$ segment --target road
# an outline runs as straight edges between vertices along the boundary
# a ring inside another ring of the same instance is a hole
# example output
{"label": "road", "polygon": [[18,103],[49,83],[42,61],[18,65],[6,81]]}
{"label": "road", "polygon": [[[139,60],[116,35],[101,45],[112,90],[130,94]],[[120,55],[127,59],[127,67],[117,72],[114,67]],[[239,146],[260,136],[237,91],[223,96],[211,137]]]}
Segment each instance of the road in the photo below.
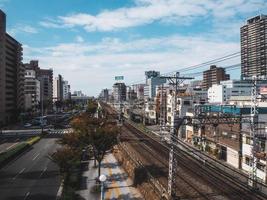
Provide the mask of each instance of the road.
{"label": "road", "polygon": [[60,185],[60,179],[58,169],[58,167],[46,156],[50,153],[54,152],[57,148],[56,139],[50,138],[44,138],[36,144],[29,150],[10,163],[6,166],[0,169],[0,200],[49,200],[55,199]]}

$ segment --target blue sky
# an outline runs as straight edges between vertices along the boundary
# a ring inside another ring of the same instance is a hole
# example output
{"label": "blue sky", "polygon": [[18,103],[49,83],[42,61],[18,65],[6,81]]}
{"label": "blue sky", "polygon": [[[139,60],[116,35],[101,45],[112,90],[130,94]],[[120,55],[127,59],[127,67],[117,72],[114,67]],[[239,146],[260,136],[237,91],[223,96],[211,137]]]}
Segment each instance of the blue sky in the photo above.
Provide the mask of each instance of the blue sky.
{"label": "blue sky", "polygon": [[[261,13],[267,14],[267,0],[261,0],[141,0],[11,0],[0,0],[0,7],[7,15],[7,31],[24,45],[24,61],[26,62],[32,59],[38,59],[42,68],[53,68],[55,75],[59,73],[70,82],[72,90],[82,90],[89,95],[97,95],[102,88],[110,88],[114,82],[114,75],[124,75],[126,82],[131,83],[143,80],[145,70],[155,69],[164,72],[178,70],[185,67],[214,59],[222,56],[240,51],[239,36],[239,27],[245,24],[246,19]],[[222,66],[232,65],[240,62],[240,57],[220,64]],[[236,79],[238,76],[238,72],[231,72]]]}

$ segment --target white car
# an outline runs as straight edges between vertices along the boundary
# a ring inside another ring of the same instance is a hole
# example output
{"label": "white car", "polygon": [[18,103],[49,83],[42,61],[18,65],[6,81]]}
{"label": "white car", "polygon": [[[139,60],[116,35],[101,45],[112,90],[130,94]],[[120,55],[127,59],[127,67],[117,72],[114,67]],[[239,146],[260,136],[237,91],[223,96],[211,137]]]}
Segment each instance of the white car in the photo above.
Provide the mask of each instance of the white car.
{"label": "white car", "polygon": [[28,123],[27,123],[23,125],[25,126],[23,127],[27,128],[32,126],[32,124]]}

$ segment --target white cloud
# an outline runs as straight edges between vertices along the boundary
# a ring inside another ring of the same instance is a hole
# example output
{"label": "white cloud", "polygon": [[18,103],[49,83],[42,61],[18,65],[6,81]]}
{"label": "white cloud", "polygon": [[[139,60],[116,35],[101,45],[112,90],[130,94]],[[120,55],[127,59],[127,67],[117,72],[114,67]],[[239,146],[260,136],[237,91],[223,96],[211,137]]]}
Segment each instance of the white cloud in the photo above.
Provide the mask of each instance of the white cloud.
{"label": "white cloud", "polygon": [[57,19],[44,21],[40,23],[43,26],[57,28],[72,27],[79,26],[90,32],[91,31],[111,31],[119,29],[143,25],[158,21],[163,22],[174,22],[180,24],[185,22],[188,24],[198,17],[205,17],[209,16],[217,18],[227,18],[254,12],[259,10],[263,11],[267,9],[267,2],[264,0],[206,0],[199,1],[195,0],[186,0],[188,1],[180,0],[135,0],[135,6],[131,7],[124,7],[113,10],[105,10],[96,15],[92,15],[87,13],[80,13],[64,16],[59,16]]}
{"label": "white cloud", "polygon": [[75,42],[83,43],[81,42],[85,42],[84,41],[83,37],[79,36],[76,36],[75,40],[77,41]]}
{"label": "white cloud", "polygon": [[98,43],[64,43],[49,47],[39,48],[26,48],[32,50],[25,53],[25,59],[40,59],[41,66],[50,67],[54,67],[55,75],[59,73],[63,75],[66,80],[70,81],[73,89],[81,89],[91,95],[97,95],[103,87],[111,87],[114,82],[113,80],[115,75],[124,75],[128,83],[143,79],[145,70],[155,69],[165,72],[177,70],[190,65],[196,64],[234,52],[239,51],[239,43],[231,42],[227,42],[213,38],[208,39],[201,37],[187,37],[176,35],[169,37],[163,37],[147,39],[138,39],[130,41],[122,41],[117,38],[107,38]]}
{"label": "white cloud", "polygon": [[19,25],[17,25],[9,30],[8,31],[11,35],[15,35],[19,33],[23,33],[34,34],[38,33],[38,30],[35,28],[29,25],[17,24]]}

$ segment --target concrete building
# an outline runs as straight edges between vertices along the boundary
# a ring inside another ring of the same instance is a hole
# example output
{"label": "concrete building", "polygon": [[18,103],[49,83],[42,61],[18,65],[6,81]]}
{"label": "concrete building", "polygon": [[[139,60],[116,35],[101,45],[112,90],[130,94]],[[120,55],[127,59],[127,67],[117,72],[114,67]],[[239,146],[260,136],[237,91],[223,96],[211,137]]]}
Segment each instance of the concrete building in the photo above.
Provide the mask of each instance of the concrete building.
{"label": "concrete building", "polygon": [[6,32],[6,16],[4,12],[0,9],[0,124],[6,124],[10,122],[15,121],[19,115],[20,112],[24,110],[24,67],[22,63],[22,45],[7,33]]}
{"label": "concrete building", "polygon": [[63,79],[61,75],[59,74],[58,76],[53,79],[53,99],[54,103],[56,101],[63,101]]}
{"label": "concrete building", "polygon": [[108,102],[109,100],[109,91],[106,87],[106,89],[103,89],[99,95],[99,99],[104,100],[102,101]]}
{"label": "concrete building", "polygon": [[24,82],[25,88],[25,110],[28,111],[36,112],[39,110],[40,106],[41,99],[40,82],[38,79],[38,71],[36,71],[36,68],[35,68],[29,64],[25,64],[25,69],[26,67],[25,74],[25,84]]}
{"label": "concrete building", "polygon": [[74,91],[73,94],[75,96],[81,97],[86,96],[85,93],[84,95],[82,91]]}
{"label": "concrete building", "polygon": [[262,75],[266,76],[267,74],[267,33],[267,15],[259,15],[247,20],[247,24],[241,27],[241,32],[240,30],[241,38],[241,74],[243,78],[248,77],[255,75],[262,76]]}
{"label": "concrete building", "polygon": [[203,89],[204,89],[208,90],[209,88],[210,87],[215,84],[219,84],[221,82],[219,81],[228,80],[230,79],[230,75],[228,74],[226,74],[225,69],[221,67],[217,67],[216,65],[211,65],[209,70],[204,71],[203,74]]}
{"label": "concrete building", "polygon": [[53,70],[51,69],[40,69],[39,71],[39,75],[38,79],[40,80],[41,92],[43,92],[42,96],[44,100],[44,102],[51,103],[52,103],[53,97]]}
{"label": "concrete building", "polygon": [[[25,101],[26,99],[25,108],[28,110],[32,109],[36,112],[37,106],[37,102],[41,104],[43,100],[44,109],[45,111],[51,109],[52,109],[53,91],[53,70],[51,69],[40,69],[38,60],[32,60],[28,63],[24,64],[26,70],[25,77],[26,75],[25,85],[27,92],[25,92]],[[30,100],[30,95],[32,98],[32,100]]]}
{"label": "concrete building", "polygon": [[70,86],[68,83],[68,81],[63,81],[63,100],[71,99],[71,95]]}
{"label": "concrete building", "polygon": [[113,86],[113,97],[115,102],[126,101],[126,85],[123,83],[118,83],[120,82],[116,83]]}
{"label": "concrete building", "polygon": [[153,99],[156,95],[156,87],[165,83],[166,83],[166,79],[160,78],[160,72],[152,71],[147,71],[145,72],[146,78],[146,85],[144,87],[144,98],[148,98]]}
{"label": "concrete building", "polygon": [[[225,103],[231,99],[233,97],[250,96],[251,94],[251,89],[252,85],[251,80],[230,80],[226,81],[221,81],[220,84],[216,84],[209,88],[208,91],[208,99],[209,103],[218,103],[220,104]],[[267,85],[267,82],[265,81],[260,82],[262,83],[258,83],[259,88],[260,87],[263,87]]]}
{"label": "concrete building", "polygon": [[139,100],[143,100],[144,98],[144,90],[145,84],[134,84],[136,85],[132,85],[133,90],[135,91],[137,95],[137,99]]}

